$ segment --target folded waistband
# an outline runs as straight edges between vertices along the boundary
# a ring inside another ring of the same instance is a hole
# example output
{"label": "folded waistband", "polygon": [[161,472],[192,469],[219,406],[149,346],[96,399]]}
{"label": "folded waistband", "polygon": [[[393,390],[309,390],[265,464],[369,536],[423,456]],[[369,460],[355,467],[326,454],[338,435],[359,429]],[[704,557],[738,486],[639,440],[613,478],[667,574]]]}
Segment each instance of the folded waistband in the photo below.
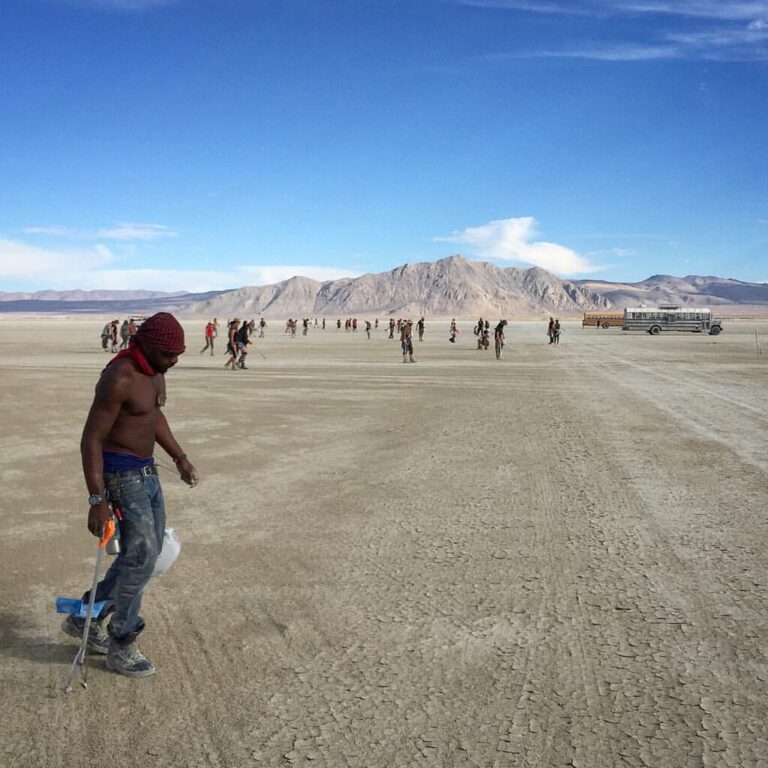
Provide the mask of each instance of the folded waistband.
{"label": "folded waistband", "polygon": [[141,468],[128,470],[117,472],[104,472],[105,483],[111,479],[123,478],[133,476],[144,476],[157,475],[158,471],[156,465],[152,464]]}

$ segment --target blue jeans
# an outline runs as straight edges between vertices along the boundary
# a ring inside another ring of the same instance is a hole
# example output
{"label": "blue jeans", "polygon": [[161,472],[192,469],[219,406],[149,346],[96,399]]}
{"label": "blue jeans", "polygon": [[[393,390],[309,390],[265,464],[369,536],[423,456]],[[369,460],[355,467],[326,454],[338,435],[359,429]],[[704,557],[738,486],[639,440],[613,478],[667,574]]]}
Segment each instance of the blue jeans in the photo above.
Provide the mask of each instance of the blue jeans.
{"label": "blue jeans", "polygon": [[109,628],[110,634],[118,644],[132,641],[144,628],[144,621],[139,613],[143,592],[153,573],[156,560],[162,548],[165,525],[165,512],[162,492],[158,475],[145,476],[137,474],[121,478],[105,473],[104,477],[108,500],[121,511],[122,519],[119,523],[121,551],[97,587],[95,601],[107,600],[104,612],[113,612]]}

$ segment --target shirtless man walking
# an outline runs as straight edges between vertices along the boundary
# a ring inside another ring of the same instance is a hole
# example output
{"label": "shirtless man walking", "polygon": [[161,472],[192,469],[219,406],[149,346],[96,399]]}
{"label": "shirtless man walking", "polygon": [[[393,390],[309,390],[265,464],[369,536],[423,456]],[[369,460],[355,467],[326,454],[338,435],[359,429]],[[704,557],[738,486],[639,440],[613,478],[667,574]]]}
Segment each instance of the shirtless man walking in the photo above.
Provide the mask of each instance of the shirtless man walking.
{"label": "shirtless man walking", "polygon": [[[165,373],[174,366],[185,349],[183,328],[169,313],[157,313],[142,324],[129,348],[120,352],[102,372],[82,435],[81,444],[82,465],[89,494],[88,530],[99,538],[104,525],[113,513],[119,513],[121,551],[96,589],[95,601],[108,601],[102,614],[94,618],[89,631],[88,648],[106,655],[106,667],[128,677],[145,677],[155,673],[155,665],[139,651],[135,641],[146,625],[139,613],[143,592],[152,575],[164,539],[165,515],[162,491],[153,455],[155,443],[159,444],[173,460],[182,480],[190,486],[198,484],[197,473],[173,435],[161,408],[165,403]],[[69,616],[61,627],[66,633],[79,638],[84,630],[84,620]],[[112,613],[108,628],[103,627],[106,615]]]}
{"label": "shirtless man walking", "polygon": [[401,347],[403,358],[403,363],[414,363],[416,362],[413,356],[413,348],[412,331],[413,323],[409,320],[405,320],[401,323],[400,332]]}

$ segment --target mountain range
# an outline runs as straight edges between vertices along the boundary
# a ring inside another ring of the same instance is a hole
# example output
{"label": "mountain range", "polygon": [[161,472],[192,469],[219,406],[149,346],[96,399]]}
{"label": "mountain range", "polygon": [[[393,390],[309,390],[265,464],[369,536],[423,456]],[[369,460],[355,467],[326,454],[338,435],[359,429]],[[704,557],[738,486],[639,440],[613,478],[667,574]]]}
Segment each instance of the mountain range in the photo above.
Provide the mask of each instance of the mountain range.
{"label": "mountain range", "polygon": [[657,275],[636,283],[617,283],[593,280],[564,280],[540,268],[501,267],[455,255],[437,261],[403,265],[386,272],[322,282],[298,276],[274,284],[200,293],[166,293],[150,291],[44,291],[32,293],[0,293],[0,312],[80,314],[148,314],[165,309],[186,317],[250,318],[261,315],[274,318],[326,316],[473,317],[479,314],[512,318],[539,317],[551,314],[566,316],[589,310],[621,310],[626,306],[670,304],[768,312],[768,284],[744,282],[726,278],[696,276],[678,277]]}

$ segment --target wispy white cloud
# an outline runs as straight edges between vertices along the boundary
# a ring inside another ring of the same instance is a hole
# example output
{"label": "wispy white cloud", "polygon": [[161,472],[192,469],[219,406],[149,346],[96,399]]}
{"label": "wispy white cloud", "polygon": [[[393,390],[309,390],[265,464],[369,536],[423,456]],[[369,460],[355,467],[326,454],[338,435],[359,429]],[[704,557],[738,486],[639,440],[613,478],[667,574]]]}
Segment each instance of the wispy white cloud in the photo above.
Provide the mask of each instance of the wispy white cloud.
{"label": "wispy white cloud", "polygon": [[303,276],[319,281],[358,276],[361,272],[331,267],[300,265],[241,265],[228,270],[118,269],[118,258],[102,243],[85,250],[68,250],[48,249],[0,238],[0,281],[26,286],[22,290],[61,289],[108,290],[112,289],[202,292],[276,283],[294,276]]}
{"label": "wispy white cloud", "polygon": [[104,245],[98,245],[88,250],[50,250],[0,238],[0,278],[7,280],[15,280],[32,278],[47,282],[51,275],[65,275],[72,272],[79,273],[101,268],[113,262],[115,257]]}
{"label": "wispy white cloud", "polygon": [[[553,50],[543,50],[524,54],[522,58],[562,58],[585,59],[600,61],[644,61],[678,59],[685,58],[683,51],[678,46],[670,45],[640,45],[629,43],[615,45]],[[518,53],[513,58],[521,58]],[[501,58],[510,58],[506,55]]]}
{"label": "wispy white cloud", "polygon": [[96,233],[96,237],[100,239],[131,240],[147,240],[161,238],[174,237],[178,237],[178,232],[169,227],[163,225],[120,223],[113,228],[100,230]]}
{"label": "wispy white cloud", "polygon": [[[579,3],[542,0],[455,0],[463,5],[551,15],[587,16],[624,18],[657,17],[659,23],[624,26],[622,38],[619,42],[571,44],[562,47],[519,51],[492,58],[576,58],[606,61],[693,60],[728,61],[768,61],[768,0],[754,0],[742,2],[726,2],[718,0],[585,0]],[[661,24],[666,16],[678,26],[691,26],[691,29],[664,29]]]}
{"label": "wispy white cloud", "polygon": [[600,6],[619,13],[654,14],[731,21],[745,21],[768,18],[768,2],[764,0],[748,0],[744,2],[722,0],[596,0]]}
{"label": "wispy white cloud", "polygon": [[768,0],[754,0],[742,2],[731,2],[727,0],[582,0],[578,3],[568,0],[451,0],[459,4],[478,8],[503,9],[545,14],[592,16],[599,15],[603,16],[610,15],[617,16],[649,14],[730,21],[747,21],[768,19]]}
{"label": "wispy white cloud", "polygon": [[768,60],[768,28],[751,29],[745,28],[739,29],[723,29],[682,33],[667,33],[659,36],[657,40],[645,43],[625,42],[606,44],[590,44],[579,46],[516,52],[512,54],[499,54],[488,57],[497,59],[514,58],[566,58],[608,61],[693,60],[743,62]]}
{"label": "wispy white cloud", "polygon": [[764,44],[768,41],[768,23],[760,23],[754,22],[746,26],[686,32],[668,33],[665,38],[673,43],[689,49],[699,49],[703,51],[715,49],[725,49]]}
{"label": "wispy white cloud", "polygon": [[439,242],[451,242],[468,246],[471,255],[503,261],[507,261],[538,266],[555,273],[565,275],[589,273],[602,269],[571,249],[558,244],[534,239],[537,235],[536,220],[532,217],[519,217],[491,221],[487,224],[476,227],[471,227],[447,237],[433,238]]}
{"label": "wispy white cloud", "polygon": [[61,237],[76,240],[151,240],[161,238],[178,237],[179,233],[175,230],[164,225],[121,222],[110,228],[103,228],[95,230],[81,230],[59,226],[42,226],[28,227],[23,230],[24,234],[41,235],[52,237]]}

